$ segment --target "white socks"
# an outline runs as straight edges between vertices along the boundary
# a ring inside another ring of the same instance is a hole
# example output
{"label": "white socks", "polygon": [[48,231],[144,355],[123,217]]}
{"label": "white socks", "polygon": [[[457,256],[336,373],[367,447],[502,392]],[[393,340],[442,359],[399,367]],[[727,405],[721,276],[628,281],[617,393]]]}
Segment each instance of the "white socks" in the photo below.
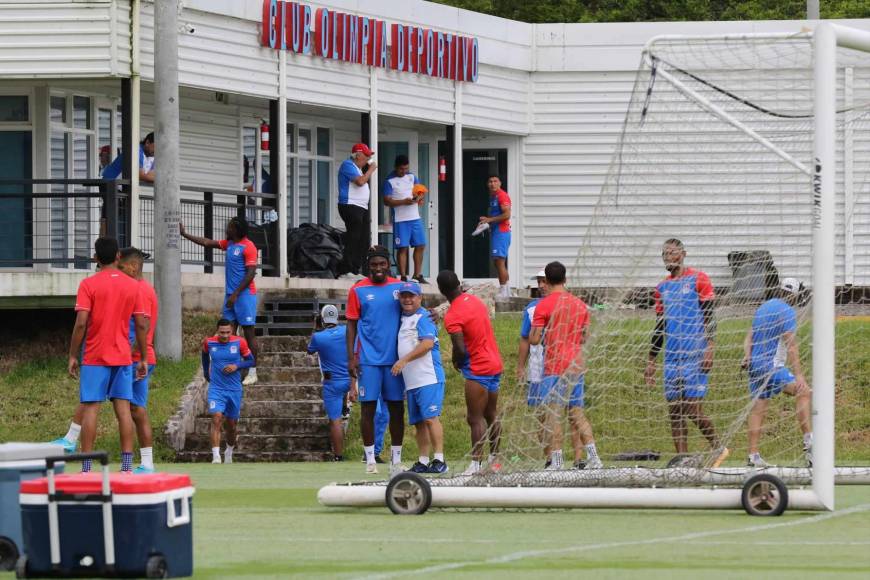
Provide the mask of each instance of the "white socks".
{"label": "white socks", "polygon": [[154,469],[153,458],[153,447],[148,447],[146,448],[141,448],[140,450],[141,462],[142,466],[148,469]]}
{"label": "white socks", "polygon": [[375,460],[374,445],[369,446],[364,446],[364,451],[367,464],[374,464]]}
{"label": "white socks", "polygon": [[588,459],[598,458],[598,454],[596,445],[594,442],[585,446],[586,451]]}
{"label": "white socks", "polygon": [[509,285],[505,284],[506,285],[500,285],[499,293],[498,296],[501,297],[510,297],[511,295]]}
{"label": "white socks", "polygon": [[79,438],[81,430],[81,425],[71,422],[67,434],[63,437],[67,440],[73,443],[77,442]]}
{"label": "white socks", "polygon": [[402,447],[401,445],[397,446],[392,445],[391,448],[391,464],[396,465],[401,464]]}
{"label": "white socks", "polygon": [[804,448],[806,449],[810,449],[812,448],[813,438],[813,434],[814,433],[810,432],[809,433],[805,433],[803,436],[803,440]]}
{"label": "white socks", "polygon": [[561,449],[557,450],[551,452],[550,458],[551,464],[551,468],[558,469],[562,468],[563,464],[563,453]]}
{"label": "white socks", "polygon": [[423,465],[428,465],[430,462],[430,458],[427,456],[420,455],[418,458],[418,462],[422,464]]}
{"label": "white socks", "polygon": [[221,463],[220,452],[220,447],[212,447],[212,453],[213,457],[212,459],[212,463]]}
{"label": "white socks", "polygon": [[227,445],[224,452],[224,462],[227,463],[232,463],[233,457],[234,446]]}
{"label": "white socks", "polygon": [[434,453],[434,459],[439,461],[444,462],[444,454],[442,453]]}

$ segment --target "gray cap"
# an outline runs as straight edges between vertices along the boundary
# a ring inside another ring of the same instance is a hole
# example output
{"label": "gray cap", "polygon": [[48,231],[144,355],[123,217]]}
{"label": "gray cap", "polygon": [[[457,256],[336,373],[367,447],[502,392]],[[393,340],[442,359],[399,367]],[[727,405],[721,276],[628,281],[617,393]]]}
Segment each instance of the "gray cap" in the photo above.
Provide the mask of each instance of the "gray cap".
{"label": "gray cap", "polygon": [[320,314],[324,324],[337,324],[339,320],[339,314],[336,305],[328,304],[322,307]]}

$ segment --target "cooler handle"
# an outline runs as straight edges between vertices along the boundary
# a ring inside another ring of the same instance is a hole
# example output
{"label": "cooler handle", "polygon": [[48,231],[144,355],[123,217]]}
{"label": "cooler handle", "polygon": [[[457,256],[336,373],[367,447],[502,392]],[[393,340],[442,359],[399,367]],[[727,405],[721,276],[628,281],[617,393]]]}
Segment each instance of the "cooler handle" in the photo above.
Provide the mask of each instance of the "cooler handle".
{"label": "cooler handle", "polygon": [[[167,515],[167,527],[172,528],[178,526],[185,525],[190,523],[190,507],[188,499],[190,496],[187,490],[183,489],[179,489],[167,493],[166,503]],[[176,513],[175,504],[175,500],[180,500],[181,508],[181,514]]]}

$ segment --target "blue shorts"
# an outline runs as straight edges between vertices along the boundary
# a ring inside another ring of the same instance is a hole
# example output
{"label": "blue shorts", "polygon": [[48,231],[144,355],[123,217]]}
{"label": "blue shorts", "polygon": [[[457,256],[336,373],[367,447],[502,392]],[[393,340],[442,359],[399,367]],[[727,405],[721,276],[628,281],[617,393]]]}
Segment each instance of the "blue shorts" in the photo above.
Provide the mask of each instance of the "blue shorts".
{"label": "blue shorts", "polygon": [[324,381],[323,386],[322,395],[324,407],[330,421],[341,418],[343,409],[344,397],[350,390],[350,380],[337,380],[333,381]]}
{"label": "blue shorts", "polygon": [[358,381],[359,397],[360,402],[376,402],[380,396],[387,402],[403,401],[405,388],[402,376],[394,376],[391,372],[392,365],[368,365],[360,364]]}
{"label": "blue shorts", "polygon": [[422,219],[413,220],[393,223],[394,239],[394,248],[418,247],[426,245],[426,237]]}
{"label": "blue shorts", "polygon": [[242,399],[242,390],[227,390],[215,388],[210,386],[208,390],[208,410],[209,414],[222,413],[227,419],[236,420],[239,418]]}
{"label": "blue shorts", "polygon": [[541,404],[552,404],[563,405],[569,407],[584,407],[585,387],[585,375],[580,377],[572,389],[569,397],[567,393],[567,385],[556,375],[544,376],[540,386],[539,394]]}
{"label": "blue shorts", "polygon": [[150,377],[157,365],[148,365],[148,370],[145,378],[138,380],[136,378],[136,371],[137,363],[133,363],[131,366],[132,386],[132,393],[131,404],[140,407],[146,407],[148,399]]}
{"label": "blue shorts", "polygon": [[491,240],[491,258],[498,258],[507,259],[511,242],[511,232],[501,232],[497,231],[498,223],[492,231]]}
{"label": "blue shorts", "polygon": [[706,394],[708,386],[708,375],[701,370],[702,358],[696,358],[672,362],[665,361],[664,368],[665,399],[670,402],[683,398],[690,398],[694,399],[703,398]]}
{"label": "blue shorts", "polygon": [[226,303],[229,294],[226,294],[222,309],[222,318],[235,322],[242,326],[252,326],[256,324],[257,306],[257,296],[251,294],[248,290],[244,290],[235,302],[232,309],[227,308]]}
{"label": "blue shorts", "polygon": [[499,392],[501,374],[491,375],[473,375],[468,367],[462,367],[461,373],[465,379],[477,382],[489,392]]}
{"label": "blue shorts", "polygon": [[407,400],[409,424],[414,425],[428,419],[440,416],[443,407],[444,391],[444,382],[429,385],[407,390]]}
{"label": "blue shorts", "polygon": [[783,391],[785,387],[795,382],[796,380],[792,372],[786,367],[781,367],[770,372],[754,372],[750,371],[750,392],[753,398],[764,399],[769,399]]}
{"label": "blue shorts", "polygon": [[537,382],[528,382],[528,389],[527,402],[528,406],[536,406],[540,405],[542,401],[541,386],[541,381]]}
{"label": "blue shorts", "polygon": [[104,402],[108,399],[132,400],[133,395],[133,376],[130,365],[114,366],[82,365],[80,369],[80,403]]}

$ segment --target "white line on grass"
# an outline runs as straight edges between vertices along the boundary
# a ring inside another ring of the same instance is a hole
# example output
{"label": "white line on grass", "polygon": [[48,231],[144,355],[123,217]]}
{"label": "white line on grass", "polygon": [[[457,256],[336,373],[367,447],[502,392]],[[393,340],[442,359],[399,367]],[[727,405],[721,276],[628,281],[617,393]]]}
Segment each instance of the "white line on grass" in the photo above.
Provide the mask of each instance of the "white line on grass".
{"label": "white line on grass", "polygon": [[515,552],[483,560],[447,563],[410,570],[406,570],[389,573],[364,576],[361,580],[379,580],[421,574],[454,570],[471,566],[493,564],[501,564],[535,557],[574,552],[583,552],[613,548],[658,544],[694,540],[724,535],[749,533],[816,523],[870,510],[870,504],[861,504],[850,508],[793,521],[758,525],[728,530],[701,532],[642,540],[578,545],[561,548],[523,551]]}

